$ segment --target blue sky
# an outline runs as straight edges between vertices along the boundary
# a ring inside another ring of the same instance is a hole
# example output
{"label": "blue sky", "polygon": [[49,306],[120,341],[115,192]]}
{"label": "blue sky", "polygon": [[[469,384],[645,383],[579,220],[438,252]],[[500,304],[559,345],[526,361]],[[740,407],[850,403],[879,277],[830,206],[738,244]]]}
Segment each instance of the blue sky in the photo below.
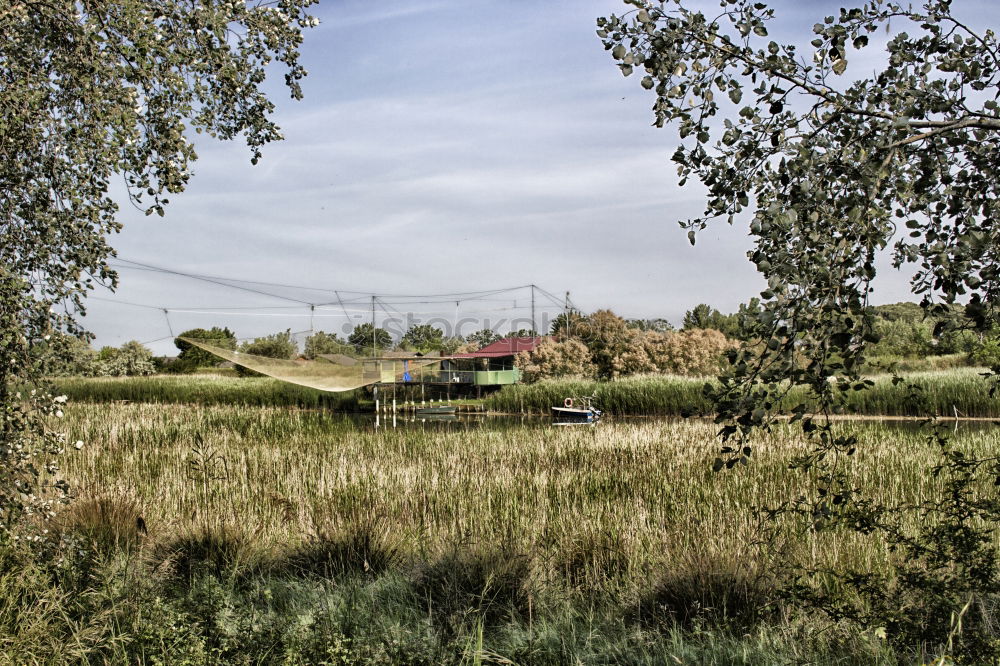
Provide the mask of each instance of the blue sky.
{"label": "blue sky", "polygon": [[[607,306],[628,317],[665,317],[678,324],[684,312],[702,301],[729,312],[761,290],[762,282],[744,256],[749,245],[745,227],[718,225],[704,232],[692,249],[676,221],[701,212],[701,192],[697,186],[679,188],[670,157],[677,141],[672,130],[650,128],[652,96],[641,89],[636,78],[623,78],[595,35],[595,17],[628,9],[617,0],[368,2],[324,0],[313,11],[322,25],[307,33],[302,60],[310,73],[304,83],[305,100],[294,103],[276,83],[273,89],[286,141],[266,147],[263,161],[253,168],[242,145],[196,142],[199,157],[188,191],[174,198],[162,220],[123,207],[124,231],[111,241],[123,258],[195,273],[381,294],[468,291],[534,283],[558,295],[571,291],[574,304],[586,311]],[[91,302],[86,323],[102,346],[139,338],[159,353],[175,353],[168,334],[196,326],[228,325],[242,337],[309,327],[308,308],[224,312],[220,308],[291,305],[285,302],[178,277],[125,268],[117,294],[94,293],[104,300]],[[527,316],[527,291],[480,303],[461,303],[460,317]],[[840,6],[840,2],[775,2],[790,35]],[[879,300],[892,301],[906,296],[905,281],[897,276],[880,282]],[[340,313],[324,311],[314,327],[340,332],[351,323]],[[424,305],[417,318],[453,318],[455,307]],[[125,306],[124,301],[171,309],[168,322],[161,311]],[[958,1],[969,9],[996,14],[989,4]],[[194,307],[215,308],[213,315],[180,311]]]}

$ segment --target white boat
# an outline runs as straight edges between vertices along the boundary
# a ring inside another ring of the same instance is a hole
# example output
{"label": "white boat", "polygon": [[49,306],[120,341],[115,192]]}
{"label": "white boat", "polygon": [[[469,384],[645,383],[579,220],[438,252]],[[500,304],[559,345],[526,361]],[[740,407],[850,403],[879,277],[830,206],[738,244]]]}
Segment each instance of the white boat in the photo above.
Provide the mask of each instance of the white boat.
{"label": "white boat", "polygon": [[581,422],[593,422],[599,419],[602,414],[601,410],[596,409],[592,404],[593,397],[586,397],[582,398],[565,398],[563,406],[552,406],[553,417],[565,421],[578,423]]}

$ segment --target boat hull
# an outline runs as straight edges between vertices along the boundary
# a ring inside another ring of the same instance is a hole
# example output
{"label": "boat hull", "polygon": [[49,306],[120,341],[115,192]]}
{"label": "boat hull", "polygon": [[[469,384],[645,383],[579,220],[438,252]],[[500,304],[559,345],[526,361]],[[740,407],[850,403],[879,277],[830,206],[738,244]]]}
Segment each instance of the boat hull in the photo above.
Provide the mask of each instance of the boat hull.
{"label": "boat hull", "polygon": [[552,407],[553,417],[564,420],[570,420],[578,422],[591,422],[600,418],[601,412],[595,409],[566,407]]}

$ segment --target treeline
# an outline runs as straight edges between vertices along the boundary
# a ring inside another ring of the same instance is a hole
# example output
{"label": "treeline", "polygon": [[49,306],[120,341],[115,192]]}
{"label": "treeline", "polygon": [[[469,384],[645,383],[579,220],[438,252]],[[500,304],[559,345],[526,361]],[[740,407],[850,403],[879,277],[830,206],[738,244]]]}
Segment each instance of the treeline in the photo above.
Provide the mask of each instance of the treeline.
{"label": "treeline", "polygon": [[[346,339],[335,333],[317,331],[305,337],[301,350],[290,330],[241,342],[229,328],[194,329],[183,332],[174,342],[180,352],[175,359],[168,359],[163,362],[163,370],[172,373],[189,373],[201,368],[219,365],[219,359],[211,353],[184,341],[182,338],[197,339],[217,347],[270,358],[285,359],[303,358],[311,360],[324,355],[339,355],[354,358],[364,358],[390,351],[401,351],[423,354],[438,352],[443,355],[476,350],[504,337],[489,329],[480,330],[466,337],[457,336],[449,337],[440,329],[430,325],[420,324],[410,327],[396,343],[388,330],[365,323],[357,326]],[[251,371],[236,365],[236,371],[242,375],[253,375]],[[533,331],[521,330],[510,335],[533,336]]]}
{"label": "treeline", "polygon": [[[554,319],[544,342],[531,352],[519,354],[515,362],[526,382],[547,378],[607,379],[640,374],[711,375],[719,371],[725,351],[740,343],[753,343],[754,320],[761,312],[758,299],[753,299],[733,313],[723,313],[707,304],[700,304],[685,313],[679,331],[665,318],[626,319],[605,308],[588,315],[572,310]],[[177,357],[156,357],[147,347],[135,341],[94,351],[83,339],[57,334],[35,344],[35,361],[49,376],[142,376],[160,372],[184,374],[221,365],[218,357],[180,338],[200,339],[224,349],[273,358],[288,359],[338,355],[360,358],[390,351],[451,354],[474,351],[507,336],[537,336],[535,331],[522,329],[503,336],[487,327],[468,336],[447,336],[442,329],[426,324],[412,325],[396,342],[388,330],[367,323],[359,325],[345,338],[335,333],[319,331],[305,337],[301,346],[289,330],[241,342],[230,328],[198,328],[185,331],[176,339]],[[870,307],[871,326],[877,341],[868,348],[869,368],[873,371],[896,369],[930,369],[963,365],[990,366],[1000,363],[1000,331],[976,333],[964,306],[937,306],[928,311],[915,303],[903,302]],[[244,377],[257,374],[237,365],[235,371]]]}
{"label": "treeline", "polygon": [[[976,309],[960,304],[931,306],[927,308],[911,301],[869,307],[868,314],[875,341],[867,349],[868,366],[871,371],[898,369],[937,369],[952,366],[993,366],[1000,362],[1000,330],[995,329],[986,333],[977,332],[974,319]],[[747,304],[741,305],[736,313],[724,314],[706,304],[701,304],[684,314],[683,329],[715,329],[732,339],[753,343],[753,321],[760,313],[759,299],[753,299]]]}
{"label": "treeline", "polygon": [[32,347],[33,361],[42,374],[50,376],[82,376],[86,377],[141,376],[152,375],[162,369],[162,364],[147,347],[134,340],[125,343],[120,347],[105,346],[95,351],[84,339],[64,334],[52,334]]}
{"label": "treeline", "polygon": [[530,382],[548,378],[609,379],[640,374],[713,375],[720,369],[724,352],[737,344],[719,330],[707,327],[675,331],[663,320],[625,320],[609,310],[600,310],[587,316],[576,313],[570,313],[554,323],[550,336],[532,351],[519,353],[514,362],[521,369],[523,380]]}

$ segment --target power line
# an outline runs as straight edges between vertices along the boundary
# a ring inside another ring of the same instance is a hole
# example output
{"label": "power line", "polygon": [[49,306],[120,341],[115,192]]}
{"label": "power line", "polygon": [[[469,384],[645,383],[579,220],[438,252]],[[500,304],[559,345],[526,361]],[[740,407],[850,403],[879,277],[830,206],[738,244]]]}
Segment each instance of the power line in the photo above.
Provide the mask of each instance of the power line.
{"label": "power line", "polygon": [[[532,319],[536,305],[534,295],[536,289],[556,307],[561,309],[566,305],[550,292],[534,284],[489,290],[467,291],[436,294],[379,294],[368,292],[329,289],[305,286],[192,273],[117,257],[114,261],[127,263],[123,268],[148,271],[187,278],[294,303],[295,305],[217,306],[164,307],[156,305],[91,296],[96,301],[146,309],[162,311],[172,338],[173,334],[170,313],[200,315],[270,317],[310,317],[310,323],[316,318],[340,318],[341,314],[319,314],[318,309],[338,307],[348,321],[356,319],[358,313],[368,312],[370,308],[354,307],[369,302],[373,316],[376,302],[389,319],[396,315],[404,320],[407,316],[394,306],[407,307],[433,305],[456,304],[456,318],[461,303],[513,303],[513,307],[495,307],[483,310],[466,311],[466,315],[485,314],[522,309],[527,306],[518,307],[518,298],[496,298],[501,295],[531,289]],[[324,303],[316,303],[255,288],[240,285],[252,285],[280,289],[291,289],[334,294],[338,300]],[[420,314],[444,314],[444,309],[423,310]],[[280,311],[302,310],[307,308],[306,312],[273,312]],[[344,298],[343,294],[355,295]]]}
{"label": "power line", "polygon": [[329,293],[333,293],[339,296],[339,292],[367,297],[373,295],[392,298],[446,298],[449,302],[458,297],[490,296],[530,288],[531,284],[498,289],[430,294],[374,294],[370,292],[332,289],[272,282],[201,274],[182,271],[128,259],[117,257],[113,261],[132,264],[121,268],[152,271],[205,281],[224,286],[310,305],[315,303],[240,286],[234,283]]}
{"label": "power line", "polygon": [[139,263],[128,260],[120,259],[118,260],[136,264],[146,270],[185,277],[191,279],[203,281],[230,288],[266,296],[273,298],[295,302],[307,305],[313,304],[310,302],[257,289],[231,284],[225,281],[228,278],[222,278],[198,275]]}

